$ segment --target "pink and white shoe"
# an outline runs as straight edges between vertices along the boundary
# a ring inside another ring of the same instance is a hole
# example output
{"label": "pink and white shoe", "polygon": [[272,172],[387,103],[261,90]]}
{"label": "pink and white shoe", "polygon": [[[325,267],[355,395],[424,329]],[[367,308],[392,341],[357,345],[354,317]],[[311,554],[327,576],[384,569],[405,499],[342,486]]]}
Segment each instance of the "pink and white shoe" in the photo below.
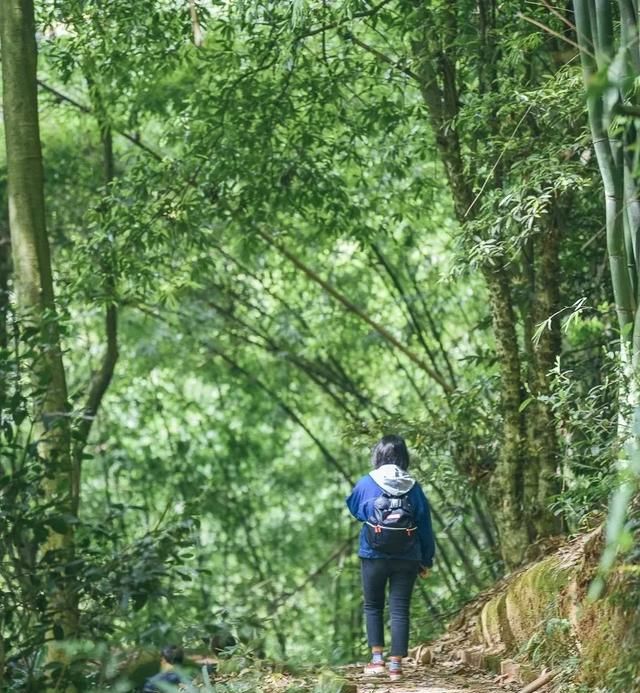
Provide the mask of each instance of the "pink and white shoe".
{"label": "pink and white shoe", "polygon": [[374,655],[371,661],[364,668],[364,674],[374,676],[383,674],[386,672],[386,668],[384,658],[380,655]]}
{"label": "pink and white shoe", "polygon": [[402,678],[402,662],[399,660],[390,660],[388,664],[388,670],[389,676],[392,681],[398,680]]}

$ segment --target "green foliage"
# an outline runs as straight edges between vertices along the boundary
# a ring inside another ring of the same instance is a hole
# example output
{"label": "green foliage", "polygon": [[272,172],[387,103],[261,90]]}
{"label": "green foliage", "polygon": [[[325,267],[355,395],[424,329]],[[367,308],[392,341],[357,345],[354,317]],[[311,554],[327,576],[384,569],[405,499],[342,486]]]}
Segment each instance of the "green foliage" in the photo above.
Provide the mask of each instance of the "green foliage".
{"label": "green foliage", "polygon": [[[81,640],[69,644],[67,669],[55,673],[93,689],[125,690],[120,651],[178,641],[195,650],[223,626],[236,638],[234,666],[253,665],[256,653],[302,661],[348,661],[364,652],[359,575],[354,550],[356,528],[343,510],[350,483],[367,471],[370,446],[385,432],[400,432],[411,444],[412,466],[437,512],[438,568],[414,600],[413,639],[437,635],[449,615],[503,571],[489,486],[503,447],[502,368],[486,272],[503,269],[510,289],[521,380],[520,427],[547,410],[558,433],[557,472],[563,491],[551,499],[566,528],[574,531],[605,507],[613,485],[620,379],[609,282],[602,273],[601,216],[576,67],[558,62],[556,41],[521,19],[519,3],[505,2],[489,35],[483,35],[476,3],[425,3],[437,66],[450,51],[458,78],[457,113],[443,133],[458,136],[464,162],[460,173],[474,200],[467,219],[455,218],[456,201],[440,140],[415,76],[421,65],[415,49],[422,20],[411,2],[193,3],[196,14],[167,2],[38,2],[41,80],[73,101],[40,92],[47,187],[47,206],[74,432],[83,419],[87,387],[103,363],[105,310],[117,308],[119,360],[83,453],[80,517],[68,517],[40,501],[46,476],[29,435],[33,400],[24,371],[31,355],[1,342],[0,552],[0,626],[16,689],[42,677],[42,648],[53,626],[47,612],[48,583],[64,580],[73,585],[81,604]],[[540,312],[530,278],[553,223],[560,231],[559,313]],[[544,392],[532,385],[539,345],[564,320],[559,361]],[[76,531],[75,554],[42,553],[47,529]],[[383,327],[416,358],[411,359],[362,318],[362,313]],[[252,690],[255,680],[218,684],[216,690]],[[358,310],[336,303],[320,282],[327,282]],[[561,22],[532,7],[532,16],[562,31]],[[106,176],[108,141],[113,145],[113,177]],[[18,326],[0,303],[2,325]],[[451,10],[457,17],[458,31],[451,37]]]}
{"label": "green foliage", "polygon": [[573,635],[571,631],[571,623],[565,618],[551,618],[546,621],[543,628],[535,633],[525,646],[524,651],[528,660],[538,667],[560,668],[566,669],[569,667],[576,668],[578,655]]}

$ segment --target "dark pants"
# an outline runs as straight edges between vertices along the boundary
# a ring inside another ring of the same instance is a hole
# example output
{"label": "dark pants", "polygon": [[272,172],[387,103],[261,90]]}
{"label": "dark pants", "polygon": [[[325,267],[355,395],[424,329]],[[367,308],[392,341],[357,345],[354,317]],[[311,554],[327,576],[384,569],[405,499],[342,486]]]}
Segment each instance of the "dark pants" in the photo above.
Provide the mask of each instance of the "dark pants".
{"label": "dark pants", "polygon": [[403,657],[407,655],[409,632],[409,612],[411,596],[418,572],[419,566],[417,561],[385,559],[362,559],[361,563],[364,598],[364,609],[369,647],[384,646],[384,611],[386,586],[389,582],[389,607],[391,627],[391,656]]}

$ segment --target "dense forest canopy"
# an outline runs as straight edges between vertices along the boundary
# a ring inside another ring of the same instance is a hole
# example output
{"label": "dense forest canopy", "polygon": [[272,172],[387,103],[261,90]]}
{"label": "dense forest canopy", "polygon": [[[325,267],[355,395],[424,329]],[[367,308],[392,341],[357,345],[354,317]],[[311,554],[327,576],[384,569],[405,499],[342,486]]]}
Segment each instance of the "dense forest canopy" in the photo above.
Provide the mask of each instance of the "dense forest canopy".
{"label": "dense forest canopy", "polygon": [[576,532],[602,522],[615,488],[608,568],[622,542],[626,509],[635,487],[635,434],[630,424],[637,401],[637,118],[638,39],[635,1],[559,3],[481,0],[406,0],[80,1],[1,0],[5,156],[2,162],[4,212],[0,221],[0,688],[34,691],[44,678],[83,690],[107,685],[103,679],[88,683],[87,664],[119,651],[177,640],[194,645],[227,628],[249,649],[273,656],[340,662],[357,657],[363,646],[355,525],[343,505],[354,480],[368,471],[371,445],[384,433],[400,433],[410,444],[413,471],[431,499],[438,551],[437,571],[418,591],[412,629],[416,639],[434,636],[463,603],[494,580]]}

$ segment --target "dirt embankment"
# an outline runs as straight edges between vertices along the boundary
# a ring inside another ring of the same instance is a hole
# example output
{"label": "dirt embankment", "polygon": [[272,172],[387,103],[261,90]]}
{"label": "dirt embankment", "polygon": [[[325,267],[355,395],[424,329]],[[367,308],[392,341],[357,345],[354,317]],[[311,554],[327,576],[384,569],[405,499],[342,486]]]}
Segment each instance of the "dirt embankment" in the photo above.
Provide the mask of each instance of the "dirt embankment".
{"label": "dirt embankment", "polygon": [[517,681],[524,686],[540,676],[545,670],[555,673],[554,682],[538,690],[574,691],[600,691],[604,693],[640,693],[640,659],[636,655],[640,641],[640,566],[621,562],[609,579],[606,591],[600,599],[591,602],[586,594],[596,572],[603,541],[602,527],[571,541],[544,558],[513,573],[466,607],[451,624],[446,634],[437,641],[415,649],[411,654],[422,663],[457,660],[471,667],[490,669],[506,681]]}

